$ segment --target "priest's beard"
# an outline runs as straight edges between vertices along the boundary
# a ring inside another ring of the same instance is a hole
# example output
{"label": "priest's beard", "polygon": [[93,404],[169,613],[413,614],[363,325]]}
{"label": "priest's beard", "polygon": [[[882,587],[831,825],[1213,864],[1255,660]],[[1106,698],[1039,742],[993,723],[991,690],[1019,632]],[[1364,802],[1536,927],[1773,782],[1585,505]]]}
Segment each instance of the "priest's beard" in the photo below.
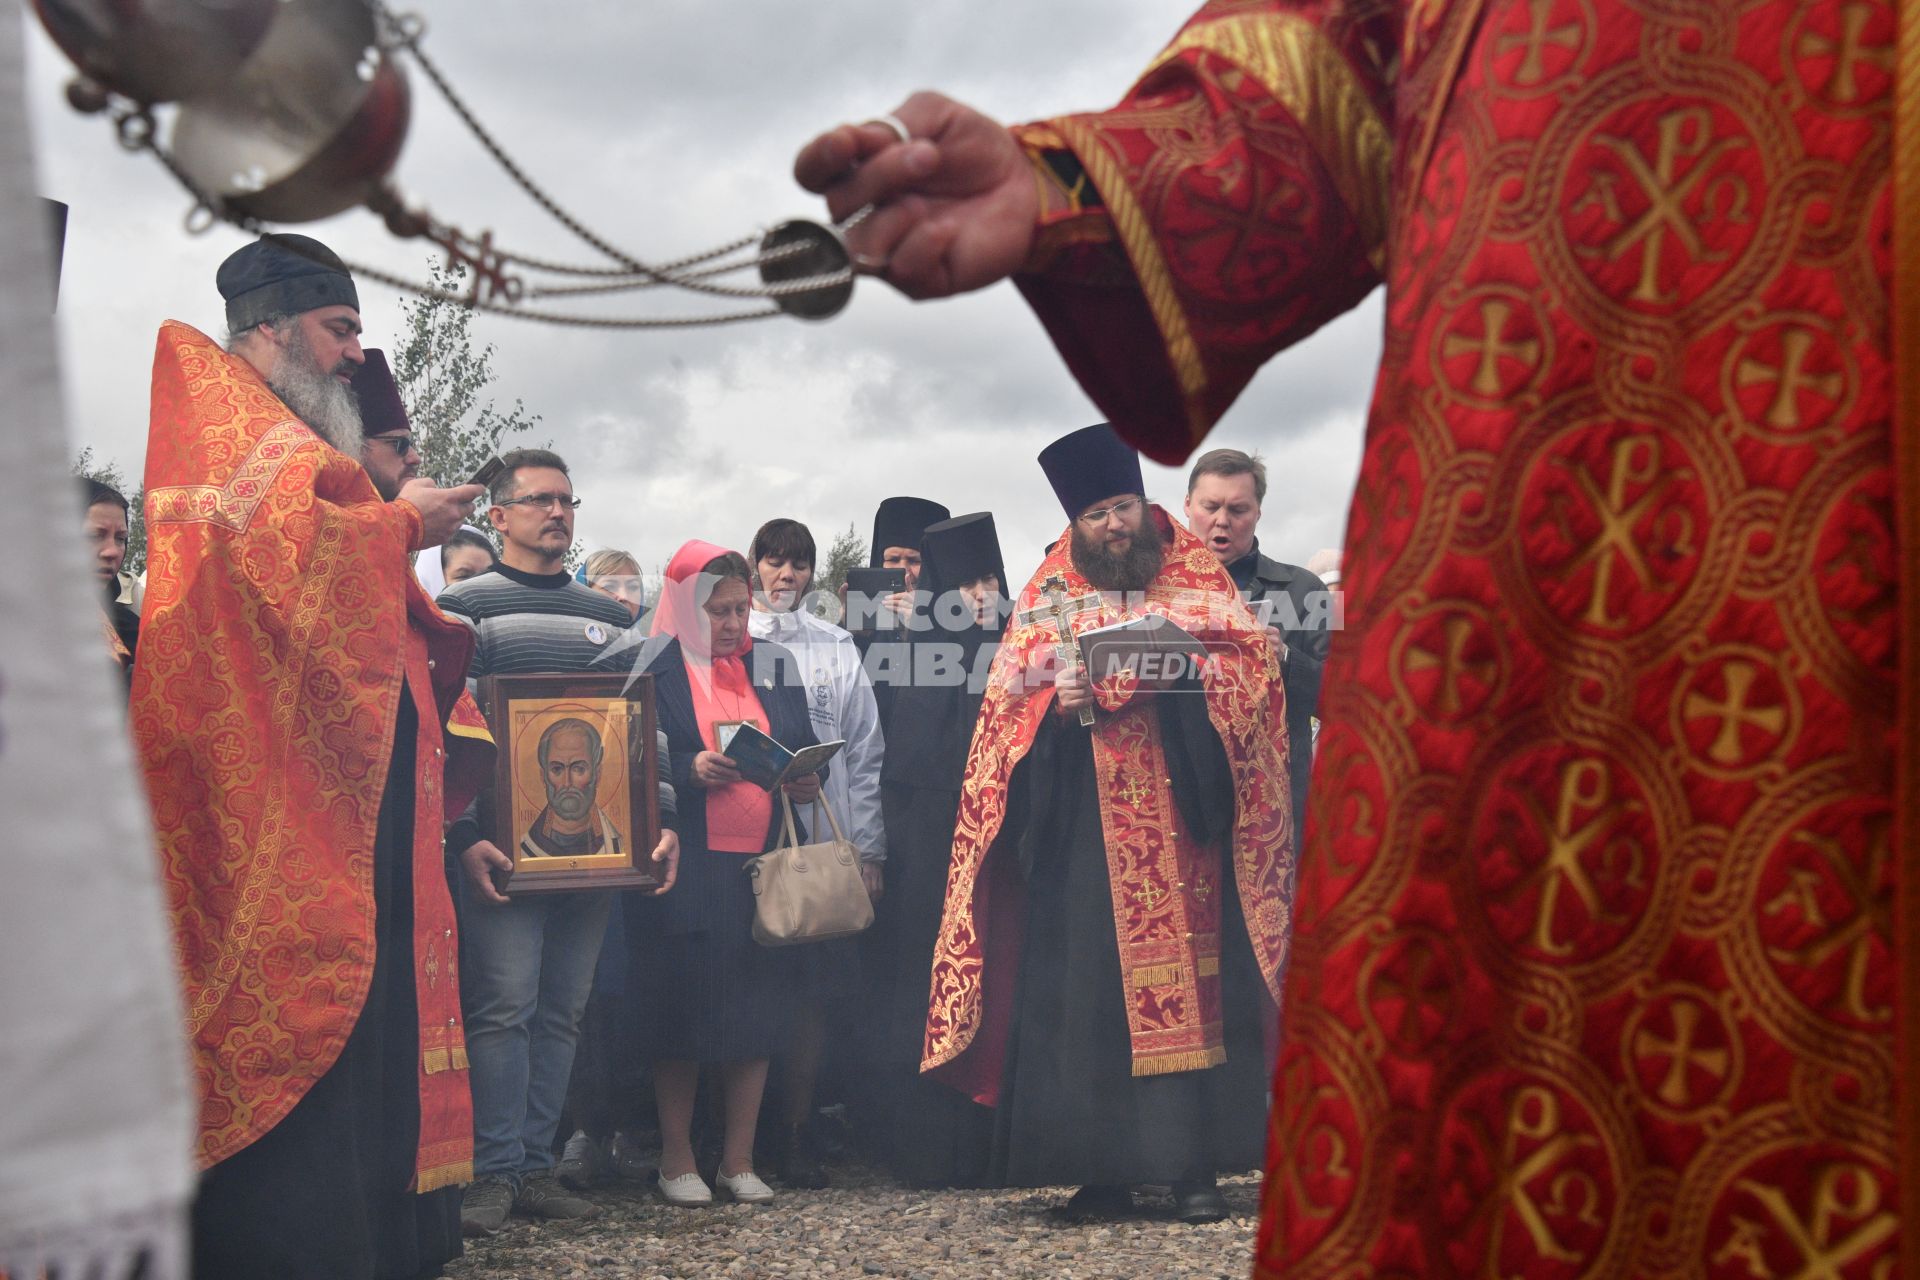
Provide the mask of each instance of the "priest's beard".
{"label": "priest's beard", "polygon": [[[286,347],[268,385],[300,419],[336,449],[357,461],[364,445],[364,430],[358,402],[350,387],[340,381],[331,371],[323,370],[297,318],[289,324]],[[342,371],[351,372],[351,367],[343,362]]]}
{"label": "priest's beard", "polygon": [[1104,591],[1139,592],[1147,589],[1159,573],[1163,562],[1164,540],[1151,513],[1145,513],[1126,551],[1116,554],[1106,548],[1104,530],[1089,536],[1077,521],[1072,530],[1071,559],[1077,571],[1096,589]]}

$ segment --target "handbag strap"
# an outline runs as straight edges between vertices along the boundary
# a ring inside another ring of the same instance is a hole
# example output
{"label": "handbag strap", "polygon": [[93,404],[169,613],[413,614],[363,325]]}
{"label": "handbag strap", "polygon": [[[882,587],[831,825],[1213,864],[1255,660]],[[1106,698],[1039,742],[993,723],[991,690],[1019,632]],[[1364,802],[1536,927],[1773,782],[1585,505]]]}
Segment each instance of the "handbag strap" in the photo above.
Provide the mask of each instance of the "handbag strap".
{"label": "handbag strap", "polygon": [[[830,805],[825,802],[824,791],[814,799],[812,806],[816,814],[821,811],[825,812],[828,825],[833,832],[836,840],[841,843],[848,843]],[[819,831],[816,819],[815,831],[816,837]]]}
{"label": "handbag strap", "polygon": [[780,795],[783,813],[783,830],[780,848],[793,848],[799,845],[796,827],[796,820],[791,801],[782,788]]}

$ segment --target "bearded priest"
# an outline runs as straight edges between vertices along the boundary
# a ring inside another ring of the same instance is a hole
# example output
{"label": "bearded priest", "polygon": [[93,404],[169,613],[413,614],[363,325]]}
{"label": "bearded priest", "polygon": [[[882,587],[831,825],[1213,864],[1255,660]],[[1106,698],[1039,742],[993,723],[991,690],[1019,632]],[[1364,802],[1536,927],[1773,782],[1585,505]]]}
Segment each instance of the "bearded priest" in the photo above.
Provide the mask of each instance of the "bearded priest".
{"label": "bearded priest", "polygon": [[[1135,1184],[1172,1184],[1178,1217],[1200,1223],[1226,1215],[1215,1174],[1256,1168],[1263,1158],[1269,1051],[1288,936],[1292,862],[1284,692],[1272,644],[1209,549],[1145,499],[1138,456],[1103,423],[1055,441],[1039,459],[1071,522],[1023,591],[991,675],[968,754],[939,941],[934,956],[924,1068],[997,1108],[992,1174],[1007,1185],[1079,1185],[1065,1212],[1074,1220],[1128,1214]],[[1154,683],[1132,668],[1083,673],[1063,652],[1058,625],[1076,633],[1148,615],[1167,617],[1203,644],[1207,657],[1174,683]]]}
{"label": "bearded priest", "polygon": [[493,755],[483,722],[463,688],[471,633],[438,613],[411,574],[408,554],[455,531],[480,489],[410,481],[384,502],[360,463],[362,423],[349,379],[362,360],[357,292],[343,264],[323,245],[304,236],[272,235],[241,248],[219,267],[229,348],[176,321],[161,327],[155,356],[146,486],[150,568],[130,715],[153,811],[187,1013],[199,1107],[198,1160],[205,1172],[193,1216],[195,1276],[338,1280],[435,1275],[460,1248],[456,1185],[471,1176],[472,1125],[456,971],[457,940],[442,855],[443,824],[469,801]]}

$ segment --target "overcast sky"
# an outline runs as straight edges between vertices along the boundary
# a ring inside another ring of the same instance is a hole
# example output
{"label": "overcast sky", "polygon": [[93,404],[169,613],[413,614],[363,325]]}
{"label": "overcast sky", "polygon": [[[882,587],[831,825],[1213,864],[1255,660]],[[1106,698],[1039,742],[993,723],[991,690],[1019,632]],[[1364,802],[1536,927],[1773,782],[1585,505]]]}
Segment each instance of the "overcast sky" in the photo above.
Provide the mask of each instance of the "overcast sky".
{"label": "overcast sky", "polygon": [[[874,281],[862,281],[848,310],[823,325],[780,319],[746,326],[657,332],[571,331],[480,315],[474,333],[497,346],[498,399],[522,398],[573,469],[585,545],[627,547],[651,571],[694,535],[743,550],[758,522],[782,514],[807,521],[823,545],[852,520],[866,537],[878,499],[905,492],[996,515],[1010,571],[1021,578],[1065,522],[1033,458],[1050,439],[1098,418],[1011,285],[954,300],[913,305]],[[819,129],[888,109],[915,88],[938,88],[1008,121],[1109,105],[1178,28],[1188,7],[1149,0],[971,0],[894,4],[841,0],[827,7],[755,0],[720,8],[687,0],[536,5],[525,0],[425,0],[426,47],[509,151],[585,223],[636,256],[669,259],[819,208],[790,178],[793,152]],[[29,17],[31,82],[42,192],[72,205],[59,314],[70,428],[75,440],[137,475],[143,460],[151,352],[158,323],[172,317],[217,334],[223,318],[213,272],[244,237],[229,227],[192,237],[182,229],[190,200],[152,160],[120,151],[105,120],[72,114],[60,94],[71,68]],[[1263,550],[1296,563],[1340,540],[1357,465],[1380,328],[1379,296],[1267,367],[1208,441],[1262,451],[1272,475],[1260,533]],[[416,70],[411,131],[395,175],[402,189],[446,220],[530,253],[582,262],[592,257],[500,176]],[[422,278],[427,246],[392,239],[370,213],[355,212],[301,227],[349,258]],[[368,345],[390,346],[400,318],[394,291],[360,284]],[[638,294],[609,310],[700,310],[701,299]],[[1177,508],[1185,473],[1148,466],[1149,495]]]}

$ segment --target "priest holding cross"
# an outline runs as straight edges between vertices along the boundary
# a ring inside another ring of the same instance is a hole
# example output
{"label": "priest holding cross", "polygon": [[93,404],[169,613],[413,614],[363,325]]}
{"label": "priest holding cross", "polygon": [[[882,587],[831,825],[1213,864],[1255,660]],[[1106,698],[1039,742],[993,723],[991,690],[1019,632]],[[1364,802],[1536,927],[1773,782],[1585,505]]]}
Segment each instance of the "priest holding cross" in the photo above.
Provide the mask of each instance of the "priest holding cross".
{"label": "priest holding cross", "polygon": [[[1026,587],[995,663],[969,752],[932,980],[924,1069],[998,1108],[991,1177],[1008,1185],[1079,1185],[1066,1213],[1080,1219],[1128,1214],[1136,1184],[1171,1185],[1179,1217],[1198,1223],[1226,1216],[1215,1175],[1261,1164],[1270,1045],[1290,926],[1294,842],[1289,804],[1284,692],[1272,644],[1207,546],[1144,499],[1140,461],[1104,423],[1056,440],[1039,457],[1071,523]],[[1207,658],[1174,682],[1144,681],[1135,668],[1083,670],[1076,637],[1151,614],[1170,620],[1204,646]]]}
{"label": "priest holding cross", "polygon": [[[1018,626],[1052,626],[1058,641],[1054,651],[1063,664],[1074,665],[1077,661],[1077,650],[1073,638],[1072,619],[1099,607],[1102,598],[1096,593],[1089,593],[1068,599],[1065,594],[1066,584],[1064,577],[1057,573],[1048,575],[1039,588],[1045,603],[1020,611],[1015,620]],[[1078,717],[1080,725],[1091,727],[1097,722],[1091,702],[1080,706]]]}

